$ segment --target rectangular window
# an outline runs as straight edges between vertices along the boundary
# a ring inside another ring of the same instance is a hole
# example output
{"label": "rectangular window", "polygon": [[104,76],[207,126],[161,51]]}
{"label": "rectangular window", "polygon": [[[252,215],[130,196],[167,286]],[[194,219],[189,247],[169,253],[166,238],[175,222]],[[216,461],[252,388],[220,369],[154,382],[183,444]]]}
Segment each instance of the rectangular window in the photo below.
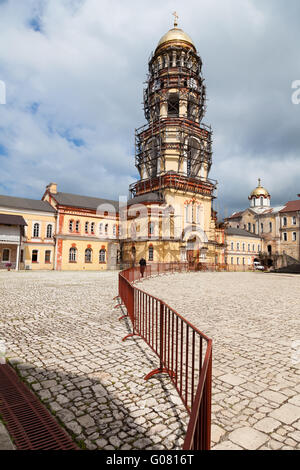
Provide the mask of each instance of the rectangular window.
{"label": "rectangular window", "polygon": [[256,232],[255,228],[255,224],[253,224],[253,231],[254,235]]}
{"label": "rectangular window", "polygon": [[243,258],[243,265],[245,265],[245,258]]}
{"label": "rectangular window", "polygon": [[292,219],[292,224],[295,225],[296,225],[296,216],[293,216]]}
{"label": "rectangular window", "polygon": [[234,263],[234,259],[235,258],[231,257],[231,262],[232,266]]}
{"label": "rectangular window", "polygon": [[38,261],[38,250],[33,250],[32,253],[32,263],[37,263]]}
{"label": "rectangular window", "polygon": [[248,252],[252,251],[251,250],[251,247],[249,243],[248,245]]}
{"label": "rectangular window", "polygon": [[287,226],[287,217],[283,217],[283,226]]}
{"label": "rectangular window", "polygon": [[235,243],[231,242],[231,250],[234,250],[234,244]]}
{"label": "rectangular window", "polygon": [[88,233],[89,226],[89,222],[86,222],[85,225],[85,233]]}
{"label": "rectangular window", "polygon": [[238,256],[237,261],[237,265],[241,264],[240,263],[240,260]]}
{"label": "rectangular window", "polygon": [[283,241],[287,241],[288,239],[287,234],[285,231],[283,234]]}
{"label": "rectangular window", "polygon": [[269,225],[269,231],[272,232],[272,222],[270,222]]}
{"label": "rectangular window", "polygon": [[10,250],[8,249],[3,249],[2,256],[2,261],[5,262],[9,262],[10,258]]}
{"label": "rectangular window", "polygon": [[23,263],[24,261],[24,250],[22,249],[20,253],[20,262]]}
{"label": "rectangular window", "polygon": [[241,250],[240,249],[240,243],[237,243],[237,251]]}
{"label": "rectangular window", "polygon": [[51,252],[50,250],[46,250],[45,253],[45,263],[50,263],[51,261]]}
{"label": "rectangular window", "polygon": [[248,231],[251,232],[251,223],[248,223]]}
{"label": "rectangular window", "polygon": [[293,232],[292,236],[292,240],[295,241],[297,241],[297,233],[295,232]]}

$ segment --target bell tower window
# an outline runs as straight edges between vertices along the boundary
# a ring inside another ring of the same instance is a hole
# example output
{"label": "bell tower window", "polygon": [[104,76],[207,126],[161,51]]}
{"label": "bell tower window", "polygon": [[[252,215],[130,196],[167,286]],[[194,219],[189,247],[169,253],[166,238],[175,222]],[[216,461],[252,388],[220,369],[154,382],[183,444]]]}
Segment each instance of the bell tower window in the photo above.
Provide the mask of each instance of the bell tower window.
{"label": "bell tower window", "polygon": [[168,101],[168,116],[179,117],[179,95],[174,93],[170,95]]}

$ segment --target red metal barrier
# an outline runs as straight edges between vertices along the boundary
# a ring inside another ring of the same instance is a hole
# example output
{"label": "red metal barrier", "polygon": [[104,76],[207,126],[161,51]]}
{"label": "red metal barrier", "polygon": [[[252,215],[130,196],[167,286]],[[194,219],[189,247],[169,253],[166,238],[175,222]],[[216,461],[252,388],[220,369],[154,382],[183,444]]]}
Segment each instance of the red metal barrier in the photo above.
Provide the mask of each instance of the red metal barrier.
{"label": "red metal barrier", "polygon": [[[142,277],[139,268],[132,268],[119,273],[119,296],[125,305],[133,327],[133,332],[125,337],[124,340],[131,336],[137,335],[143,338],[148,345],[159,358],[159,367],[146,375],[146,380],[159,373],[167,373],[181,398],[186,409],[190,416],[190,420],[183,448],[185,450],[210,450],[211,409],[212,345],[212,341],[173,309],[161,300],[152,296],[132,284]],[[158,263],[147,266],[143,277],[148,277],[157,274],[188,271],[189,267],[188,263]]]}

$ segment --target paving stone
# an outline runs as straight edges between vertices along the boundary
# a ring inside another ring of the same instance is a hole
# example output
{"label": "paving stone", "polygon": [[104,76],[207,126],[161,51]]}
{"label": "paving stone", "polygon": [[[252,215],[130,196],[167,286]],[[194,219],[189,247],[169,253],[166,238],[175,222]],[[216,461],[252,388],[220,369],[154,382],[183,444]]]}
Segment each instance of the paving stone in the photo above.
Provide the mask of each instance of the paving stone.
{"label": "paving stone", "polygon": [[217,443],[218,443],[222,436],[224,436],[226,433],[226,431],[219,426],[214,424],[212,424],[211,429],[211,436],[212,442]]}
{"label": "paving stone", "polygon": [[266,417],[268,418],[264,418],[256,423],[254,426],[254,428],[265,433],[271,433],[277,429],[281,426],[281,423],[279,421],[269,417],[270,418]]}
{"label": "paving stone", "polygon": [[224,375],[219,377],[219,379],[228,384],[233,386],[240,385],[246,382],[247,381],[243,378],[232,374],[226,374]]}
{"label": "paving stone", "polygon": [[223,441],[223,442],[216,445],[212,447],[213,452],[214,451],[223,450],[243,450],[243,448],[237,445],[230,441]]}
{"label": "paving stone", "polygon": [[228,435],[228,439],[238,445],[247,450],[256,450],[263,446],[269,439],[267,435],[263,433],[252,428],[245,427],[237,429]]}
{"label": "paving stone", "polygon": [[266,390],[261,393],[261,396],[265,398],[270,401],[280,404],[281,404],[287,400],[286,396],[280,393],[268,390]]}
{"label": "paving stone", "polygon": [[291,424],[296,421],[300,418],[300,407],[290,404],[285,404],[271,413],[270,412],[270,416],[280,421],[285,424]]}

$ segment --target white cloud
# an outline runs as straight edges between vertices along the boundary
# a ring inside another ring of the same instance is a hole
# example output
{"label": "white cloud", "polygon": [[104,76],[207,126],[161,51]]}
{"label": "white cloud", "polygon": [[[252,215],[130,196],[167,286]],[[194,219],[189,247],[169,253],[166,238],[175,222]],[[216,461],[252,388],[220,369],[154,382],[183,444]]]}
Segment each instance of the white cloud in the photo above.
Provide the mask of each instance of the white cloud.
{"label": "white cloud", "polygon": [[258,176],[267,177],[269,190],[284,201],[299,192],[295,175],[299,173],[299,136],[298,128],[300,108],[291,104],[291,82],[297,78],[298,45],[300,37],[295,15],[300,9],[297,1],[291,0],[289,10],[283,0],[273,0],[271,9],[268,1],[210,0],[182,2],[168,0],[164,2],[88,0],[10,0],[0,3],[0,79],[5,81],[7,89],[7,105],[0,107],[0,151],[5,146],[6,156],[0,157],[2,172],[0,192],[22,196],[40,197],[49,180],[57,180],[60,190],[118,198],[118,192],[125,194],[134,174],[134,128],[143,124],[142,91],[147,71],[148,57],[165,31],[172,26],[171,12],[179,11],[179,23],[194,39],[204,63],[204,73],[208,89],[208,112],[205,120],[212,124],[214,135],[214,162],[210,176],[220,181],[219,205],[234,207],[241,202],[241,195],[229,189],[238,182],[242,194],[247,184],[254,187]]}

